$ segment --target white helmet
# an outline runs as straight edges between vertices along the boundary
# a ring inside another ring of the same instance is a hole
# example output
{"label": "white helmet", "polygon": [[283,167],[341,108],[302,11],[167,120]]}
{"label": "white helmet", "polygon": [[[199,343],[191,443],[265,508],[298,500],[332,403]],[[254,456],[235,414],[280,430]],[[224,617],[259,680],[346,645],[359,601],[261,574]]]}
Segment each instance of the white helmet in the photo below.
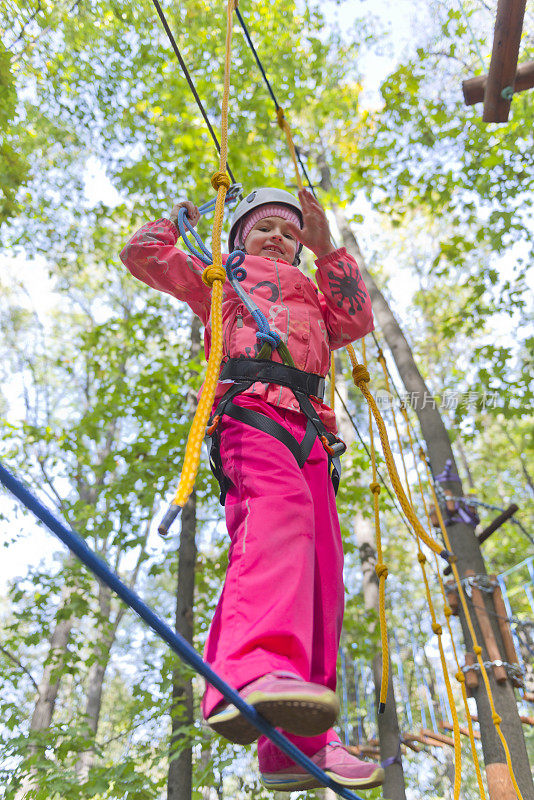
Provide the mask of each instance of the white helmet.
{"label": "white helmet", "polygon": [[[250,212],[254,209],[266,204],[280,204],[288,206],[296,212],[302,224],[302,210],[298,200],[293,195],[286,191],[281,189],[267,187],[263,187],[251,191],[237,206],[234,211],[231,219],[228,243],[228,247],[230,254],[234,249],[235,239],[241,220]],[[296,254],[297,258],[300,253],[303,245],[299,242]]]}

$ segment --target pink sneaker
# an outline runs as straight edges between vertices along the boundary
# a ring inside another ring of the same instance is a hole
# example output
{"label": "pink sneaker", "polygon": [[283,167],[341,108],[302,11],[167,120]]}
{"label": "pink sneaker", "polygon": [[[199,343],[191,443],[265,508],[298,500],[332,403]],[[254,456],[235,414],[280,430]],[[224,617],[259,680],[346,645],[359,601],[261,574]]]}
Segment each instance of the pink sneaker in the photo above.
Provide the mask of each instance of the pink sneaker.
{"label": "pink sneaker", "polygon": [[[276,671],[254,680],[241,689],[240,696],[260,713],[274,726],[294,734],[304,736],[314,736],[328,730],[336,720],[339,710],[339,702],[336,694],[324,686],[304,681],[292,673],[281,671]],[[233,704],[227,704],[223,706],[219,705],[207,720],[208,725],[218,733],[234,743],[248,744],[256,740],[261,734],[241,713]]]}
{"label": "pink sneaker", "polygon": [[[344,787],[358,789],[368,789],[382,785],[384,778],[384,771],[382,767],[374,763],[362,761],[352,754],[339,742],[331,742],[309,758],[318,766],[332,779],[336,781]],[[317,788],[321,786],[317,779],[309,774],[299,765],[295,764],[291,767],[286,767],[278,771],[261,773],[262,782],[268,788],[278,791],[292,791],[300,789],[306,789]]]}

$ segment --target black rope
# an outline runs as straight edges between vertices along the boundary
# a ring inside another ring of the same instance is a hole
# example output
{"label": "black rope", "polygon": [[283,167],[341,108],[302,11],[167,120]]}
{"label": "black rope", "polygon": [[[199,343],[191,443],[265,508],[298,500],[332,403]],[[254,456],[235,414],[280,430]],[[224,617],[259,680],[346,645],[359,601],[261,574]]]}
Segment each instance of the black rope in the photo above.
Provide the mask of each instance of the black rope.
{"label": "black rope", "polygon": [[[390,371],[390,370],[384,355],[384,361],[386,369],[387,374],[390,380],[398,399],[400,404],[406,406],[398,390],[394,379]],[[374,331],[371,333],[379,354],[384,354],[379,342],[376,336]],[[418,445],[421,450],[426,451],[423,447],[419,438],[416,430],[413,424],[411,427]],[[433,478],[433,474],[430,463],[428,464],[431,472]]]}
{"label": "black rope", "polygon": [[[408,523],[404,514],[397,504],[396,498],[392,493],[384,479],[380,471],[377,466],[377,474],[380,481],[386,490],[391,499],[396,510],[411,535],[415,536],[415,534]],[[371,454],[364,440],[361,435],[359,430],[341,395],[336,386],[336,394],[342,405],[344,410],[354,429],[370,460],[371,458]]]}
{"label": "black rope", "polygon": [[[168,24],[163,11],[158,0],[152,0],[175,54],[179,62],[192,93],[202,114],[216,147],[218,153],[220,154],[220,144],[197,92],[187,67],[181,55],[173,35]],[[233,183],[236,183],[235,178],[227,161],[226,168]]]}
{"label": "black rope", "polygon": [[[247,27],[237,5],[236,4],[235,10],[236,14],[259,69],[266,85],[269,93],[274,103],[276,111],[283,109],[278,102],[256,50],[251,38]],[[315,189],[310,179],[300,156],[299,148],[295,147],[295,150],[299,164],[312,192],[315,196]]]}

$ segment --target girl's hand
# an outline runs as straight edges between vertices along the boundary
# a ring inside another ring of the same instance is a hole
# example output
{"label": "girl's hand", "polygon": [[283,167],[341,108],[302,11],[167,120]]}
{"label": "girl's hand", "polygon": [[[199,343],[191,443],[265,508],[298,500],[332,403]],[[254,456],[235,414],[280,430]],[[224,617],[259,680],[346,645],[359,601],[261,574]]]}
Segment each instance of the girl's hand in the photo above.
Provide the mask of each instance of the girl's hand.
{"label": "girl's hand", "polygon": [[290,231],[303,245],[307,247],[319,258],[331,252],[335,249],[331,242],[329,224],[325,212],[321,205],[309,190],[302,190],[298,193],[303,215],[303,228],[301,229],[289,222]]}
{"label": "girl's hand", "polygon": [[197,225],[201,216],[198,208],[190,201],[181,201],[173,206],[169,216],[171,221],[178,229],[178,217],[179,211],[183,206],[186,210],[187,216],[190,222],[193,226]]}

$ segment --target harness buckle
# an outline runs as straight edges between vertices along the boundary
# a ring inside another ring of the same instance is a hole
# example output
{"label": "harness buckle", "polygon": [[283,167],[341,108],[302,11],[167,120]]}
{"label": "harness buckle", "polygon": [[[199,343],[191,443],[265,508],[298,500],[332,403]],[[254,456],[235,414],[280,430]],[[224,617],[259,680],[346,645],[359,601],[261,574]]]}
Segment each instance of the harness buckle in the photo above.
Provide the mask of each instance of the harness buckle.
{"label": "harness buckle", "polygon": [[214,433],[218,426],[220,419],[220,415],[217,414],[214,418],[212,424],[207,427],[206,431],[206,435],[210,437],[212,437]]}
{"label": "harness buckle", "polygon": [[338,457],[345,453],[347,446],[341,439],[330,433],[326,435],[321,435],[320,439],[326,452],[332,457]]}

